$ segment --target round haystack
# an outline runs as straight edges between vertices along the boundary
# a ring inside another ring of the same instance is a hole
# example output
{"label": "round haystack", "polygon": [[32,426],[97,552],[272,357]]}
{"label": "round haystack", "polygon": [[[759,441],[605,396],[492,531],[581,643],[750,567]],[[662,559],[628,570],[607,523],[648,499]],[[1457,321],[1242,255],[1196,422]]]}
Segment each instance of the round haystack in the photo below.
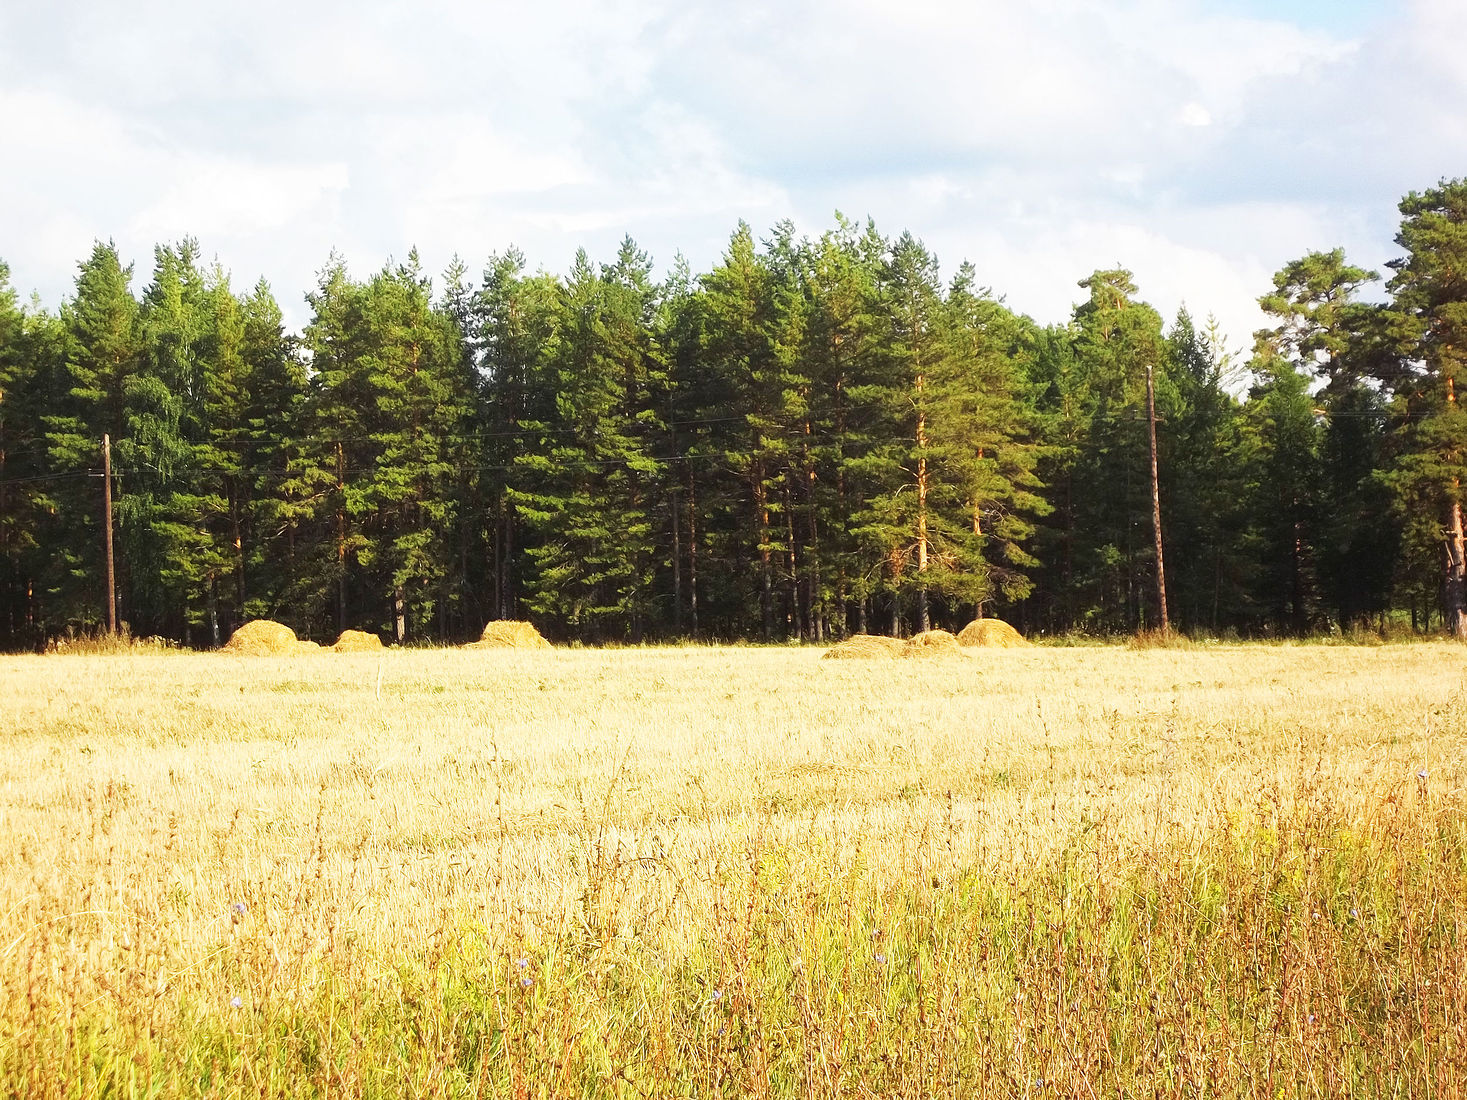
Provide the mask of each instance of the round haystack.
{"label": "round haystack", "polygon": [[522,621],[501,620],[488,622],[485,627],[479,641],[467,644],[466,648],[490,648],[545,649],[551,648],[550,644],[531,623]]}
{"label": "round haystack", "polygon": [[930,657],[961,656],[962,650],[956,637],[948,631],[936,629],[918,633],[907,641],[901,653],[903,657]]}
{"label": "round haystack", "polygon": [[859,634],[846,639],[827,650],[821,659],[892,659],[901,654],[905,644],[899,639],[882,636]]}
{"label": "round haystack", "polygon": [[1031,644],[1012,626],[998,619],[978,619],[968,624],[957,636],[958,643],[965,647],[1011,648],[1027,647]]}
{"label": "round haystack", "polygon": [[379,635],[362,631],[348,629],[342,632],[331,648],[336,652],[364,652],[381,651],[384,647]]}
{"label": "round haystack", "polygon": [[283,624],[269,620],[254,620],[244,624],[235,631],[223,648],[224,652],[248,656],[282,656],[296,652],[299,642],[293,630]]}

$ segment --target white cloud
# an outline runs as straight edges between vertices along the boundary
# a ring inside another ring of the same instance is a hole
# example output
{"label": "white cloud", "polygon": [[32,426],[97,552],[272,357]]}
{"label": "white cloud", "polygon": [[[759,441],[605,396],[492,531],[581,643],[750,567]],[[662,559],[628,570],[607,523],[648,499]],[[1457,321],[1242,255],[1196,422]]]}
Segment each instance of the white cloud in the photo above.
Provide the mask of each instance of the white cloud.
{"label": "white cloud", "polygon": [[1184,104],[1179,113],[1179,120],[1183,125],[1195,127],[1205,127],[1211,125],[1213,120],[1211,113],[1206,107],[1199,103],[1193,101]]}
{"label": "white cloud", "polygon": [[818,233],[836,209],[923,236],[951,270],[967,255],[998,292],[1042,320],[1063,320],[1085,274],[1117,262],[1134,269],[1143,292],[1168,315],[1183,298],[1200,317],[1216,311],[1240,346],[1258,323],[1253,302],[1275,268],[1306,250],[1344,244],[1358,262],[1377,267],[1392,254],[1393,204],[1404,191],[1462,171],[1467,159],[1467,8],[1454,0],[1410,0],[1364,37],[1238,15],[1210,0],[1035,0],[1021,5],[990,0],[748,0],[554,0],[532,5],[259,2],[251,10],[147,0],[123,8],[96,0],[63,0],[0,11],[0,203],[24,213],[0,244],[19,284],[59,300],[94,236],[111,237],[145,264],[153,241],[191,233],[246,279],[265,271],[297,323],[300,297],[333,246],[365,270],[418,244],[430,270],[458,251],[471,266],[513,242],[536,264],[562,270],[578,244],[604,259],[628,231],[664,265],[680,247],[698,268],[714,262],[739,217],[761,232],[785,215]]}

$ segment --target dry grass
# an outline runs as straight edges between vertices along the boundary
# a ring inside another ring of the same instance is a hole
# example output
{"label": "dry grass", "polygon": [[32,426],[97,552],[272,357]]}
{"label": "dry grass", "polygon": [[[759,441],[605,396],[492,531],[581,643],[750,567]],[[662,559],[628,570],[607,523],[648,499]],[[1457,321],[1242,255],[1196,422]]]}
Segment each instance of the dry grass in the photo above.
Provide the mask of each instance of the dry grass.
{"label": "dry grass", "polygon": [[995,650],[980,662],[823,663],[812,650],[416,651],[238,662],[211,656],[0,658],[0,786],[0,1080],[11,1095],[657,1095],[1453,1095],[1467,1083],[1467,715],[1462,648],[1436,644],[1393,647],[1230,647]]}
{"label": "dry grass", "polygon": [[336,652],[379,652],[385,648],[379,636],[372,633],[350,629],[342,632],[331,648]]}
{"label": "dry grass", "polygon": [[957,636],[958,643],[966,647],[1005,648],[1024,648],[1030,644],[1016,629],[1007,623],[997,619],[986,618],[975,620],[962,629]]}
{"label": "dry grass", "polygon": [[900,652],[903,657],[963,657],[962,651],[955,636],[948,631],[939,629],[921,632],[911,637]]}
{"label": "dry grass", "polygon": [[239,627],[231,636],[222,648],[224,652],[242,656],[280,656],[301,652],[312,647],[319,648],[315,643],[301,642],[289,626],[269,620],[252,620]]}
{"label": "dry grass", "polygon": [[500,620],[487,623],[478,641],[469,643],[461,648],[474,649],[547,649],[551,648],[549,643],[531,623],[522,621]]}
{"label": "dry grass", "polygon": [[884,636],[858,634],[843,640],[827,649],[822,655],[824,659],[840,660],[851,659],[891,659],[901,655],[906,645],[901,639]]}

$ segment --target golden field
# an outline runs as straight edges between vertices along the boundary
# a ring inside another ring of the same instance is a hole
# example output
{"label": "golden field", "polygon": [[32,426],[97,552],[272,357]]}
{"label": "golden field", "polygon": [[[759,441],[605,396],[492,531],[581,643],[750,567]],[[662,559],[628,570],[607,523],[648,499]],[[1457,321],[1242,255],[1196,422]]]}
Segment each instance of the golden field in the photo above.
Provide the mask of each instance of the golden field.
{"label": "golden field", "polygon": [[0,1090],[12,1095],[440,1095],[563,1096],[1459,1095],[1467,1068],[1467,650],[1444,642],[1385,646],[1040,647],[928,659],[821,662],[819,649],[419,650],[249,658],[194,654],[0,657]]}

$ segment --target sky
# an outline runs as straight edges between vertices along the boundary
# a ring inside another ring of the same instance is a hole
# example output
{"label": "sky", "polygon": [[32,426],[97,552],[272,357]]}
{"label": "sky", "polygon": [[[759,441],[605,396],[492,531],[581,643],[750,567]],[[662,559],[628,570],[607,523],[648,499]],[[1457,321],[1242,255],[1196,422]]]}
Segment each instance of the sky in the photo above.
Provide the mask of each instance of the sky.
{"label": "sky", "polygon": [[211,1],[0,3],[0,251],[17,290],[58,306],[95,239],[112,239],[136,266],[135,291],[148,281],[154,244],[194,236],[243,291],[265,276],[295,327],[309,318],[304,296],[334,249],[360,277],[417,247],[425,269],[441,272],[456,253],[476,276],[491,254],[517,245],[533,267],[566,272],[578,246],[607,263],[628,233],[666,270],[680,250],[698,272],[716,263],[741,218],[763,236],[782,218],[813,236],[834,225],[834,212],[923,238],[950,275],[965,258],[997,296],[1043,323],[1066,321],[1090,272],[1122,265],[1168,321],[1184,302],[1199,322],[1214,314],[1234,351],[1247,351],[1273,271],[1309,251],[1344,247],[1351,262],[1380,271],[1396,253],[1397,202],[1405,193],[1467,174],[1467,5],[1455,0],[548,0],[531,3]]}

